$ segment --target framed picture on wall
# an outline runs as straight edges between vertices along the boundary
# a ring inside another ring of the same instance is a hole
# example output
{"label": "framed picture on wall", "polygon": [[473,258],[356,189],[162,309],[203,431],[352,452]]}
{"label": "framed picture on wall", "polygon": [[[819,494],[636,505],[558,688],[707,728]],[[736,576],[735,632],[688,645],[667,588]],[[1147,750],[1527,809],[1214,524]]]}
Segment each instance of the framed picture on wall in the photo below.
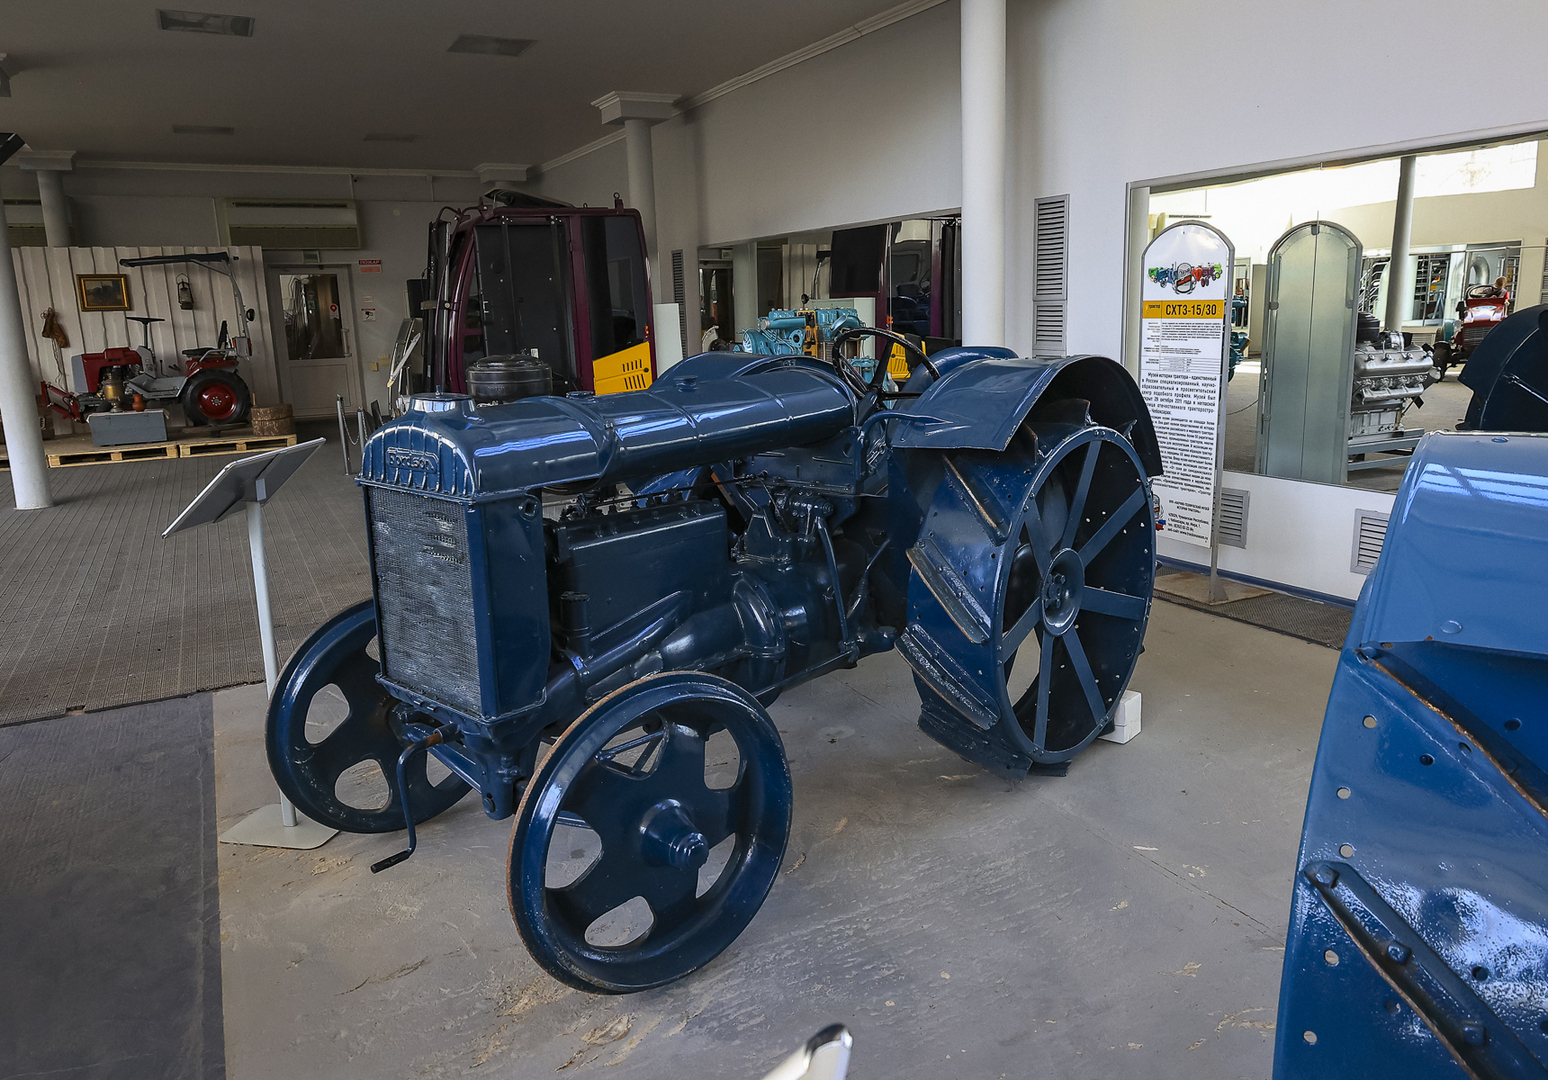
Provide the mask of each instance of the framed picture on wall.
{"label": "framed picture on wall", "polygon": [[76,274],[79,308],[82,312],[125,311],[131,309],[127,279],[127,275],[119,274]]}

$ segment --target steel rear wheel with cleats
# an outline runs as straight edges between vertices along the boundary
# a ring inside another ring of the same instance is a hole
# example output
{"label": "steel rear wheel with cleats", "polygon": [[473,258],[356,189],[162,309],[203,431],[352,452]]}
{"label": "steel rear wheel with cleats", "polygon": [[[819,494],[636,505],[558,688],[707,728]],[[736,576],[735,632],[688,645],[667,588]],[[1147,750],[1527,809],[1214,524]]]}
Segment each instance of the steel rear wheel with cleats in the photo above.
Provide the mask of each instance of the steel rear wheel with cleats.
{"label": "steel rear wheel with cleats", "polygon": [[757,912],[777,876],[789,834],[792,790],[781,739],[767,712],[746,690],[713,675],[667,671],[618,689],[588,710],[560,737],[524,791],[516,815],[509,862],[509,897],[514,920],[533,957],[556,979],[589,992],[628,993],[666,984],[710,962],[735,940]]}
{"label": "steel rear wheel with cleats", "polygon": [[[389,713],[399,703],[375,681],[381,665],[368,651],[377,633],[373,602],[367,600],[334,616],[307,640],[284,667],[269,707],[266,738],[270,767],[281,790],[308,818],[340,830],[358,833],[382,833],[405,829],[403,793],[397,788],[396,760],[407,743],[394,729]],[[406,768],[407,794],[417,824],[449,809],[471,789],[453,773],[432,784],[424,755],[417,755]],[[346,788],[367,762],[379,767],[381,775],[375,786],[377,797],[355,799],[377,805],[355,805],[340,796],[341,780]],[[328,731],[320,732],[315,717],[311,735],[307,725],[315,703],[339,722]],[[379,797],[383,780],[387,795]]]}
{"label": "steel rear wheel with cleats", "polygon": [[919,542],[910,552],[909,625],[898,640],[922,696],[921,728],[965,757],[1009,775],[1024,775],[1032,765],[1056,765],[1072,758],[1106,727],[1137,661],[1148,617],[1154,578],[1154,516],[1142,464],[1122,432],[1091,422],[1083,400],[1054,402],[1041,417],[1035,413],[1004,452],[969,450],[944,455],[939,479],[924,514]]}

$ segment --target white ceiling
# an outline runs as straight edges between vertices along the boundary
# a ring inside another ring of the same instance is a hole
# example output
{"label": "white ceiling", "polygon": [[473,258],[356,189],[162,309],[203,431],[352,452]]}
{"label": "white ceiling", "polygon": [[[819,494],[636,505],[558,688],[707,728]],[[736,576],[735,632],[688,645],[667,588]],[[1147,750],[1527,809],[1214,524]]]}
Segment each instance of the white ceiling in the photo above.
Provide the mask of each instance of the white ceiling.
{"label": "white ceiling", "polygon": [[[897,0],[562,0],[540,3],[472,0],[165,0],[172,5],[256,18],[252,38],[161,31],[154,2],[138,0],[6,0],[0,35],[13,96],[0,99],[0,130],[20,132],[34,150],[73,150],[83,159],[172,162],[466,170],[485,162],[540,164],[607,134],[590,102],[613,90],[694,95],[894,7]],[[519,58],[446,52],[461,33],[535,40]],[[236,136],[172,134],[173,124],[234,127]],[[410,133],[414,143],[363,142],[366,133]]]}

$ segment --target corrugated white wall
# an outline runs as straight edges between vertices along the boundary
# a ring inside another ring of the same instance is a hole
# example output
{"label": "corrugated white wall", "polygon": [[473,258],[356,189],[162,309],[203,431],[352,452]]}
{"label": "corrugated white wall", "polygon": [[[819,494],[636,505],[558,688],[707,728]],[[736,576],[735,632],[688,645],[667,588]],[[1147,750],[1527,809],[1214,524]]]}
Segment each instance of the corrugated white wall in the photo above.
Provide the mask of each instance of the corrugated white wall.
{"label": "corrugated white wall", "polygon": [[[151,346],[163,363],[180,357],[182,349],[215,346],[222,320],[233,335],[238,331],[231,279],[198,263],[134,267],[119,266],[119,259],[227,250],[233,257],[232,269],[246,306],[257,313],[249,325],[253,355],[239,364],[239,372],[252,389],[256,404],[271,404],[280,400],[262,250],[255,247],[208,248],[148,247],[74,247],[66,248],[20,248],[12,251],[25,317],[28,322],[27,348],[36,377],[67,389],[70,355],[97,352],[109,347],[137,346],[144,341],[139,323],[128,322],[131,314],[166,320],[151,326]],[[76,274],[126,274],[132,310],[120,312],[82,312],[79,307]],[[71,344],[56,357],[54,342],[41,336],[44,310],[52,307]],[[187,275],[194,300],[193,311],[178,307],[176,283],[180,275]]]}

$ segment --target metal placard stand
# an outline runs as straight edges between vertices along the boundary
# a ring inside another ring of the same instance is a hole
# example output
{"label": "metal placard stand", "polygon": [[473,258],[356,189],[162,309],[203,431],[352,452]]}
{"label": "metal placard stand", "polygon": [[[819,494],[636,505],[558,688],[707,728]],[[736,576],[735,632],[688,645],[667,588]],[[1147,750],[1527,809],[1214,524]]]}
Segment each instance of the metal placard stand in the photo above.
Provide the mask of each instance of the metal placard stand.
{"label": "metal placard stand", "polygon": [[1140,388],[1153,417],[1165,464],[1165,472],[1151,483],[1161,501],[1169,533],[1183,542],[1209,548],[1208,603],[1220,603],[1229,599],[1218,572],[1220,490],[1223,478],[1224,427],[1229,366],[1230,300],[1235,248],[1223,232],[1203,222],[1187,221],[1168,226],[1149,243],[1142,258]]}
{"label": "metal placard stand", "polygon": [[[254,455],[229,463],[163,532],[163,538],[200,525],[216,523],[245,510],[268,698],[272,698],[279,674],[268,585],[262,507],[325,440],[320,439]],[[299,849],[313,849],[328,841],[338,831],[298,814],[292,803],[281,794],[279,803],[259,808],[219,837],[221,842]]]}

